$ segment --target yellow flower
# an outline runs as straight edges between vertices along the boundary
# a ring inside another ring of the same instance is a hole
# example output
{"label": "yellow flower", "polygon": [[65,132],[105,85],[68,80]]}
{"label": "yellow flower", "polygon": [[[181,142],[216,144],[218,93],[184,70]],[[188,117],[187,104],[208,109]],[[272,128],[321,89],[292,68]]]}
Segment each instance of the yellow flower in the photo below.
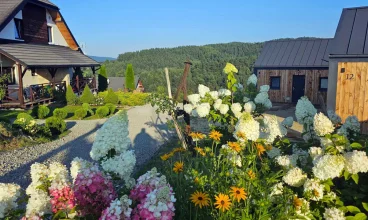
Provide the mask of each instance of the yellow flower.
{"label": "yellow flower", "polygon": [[233,198],[239,202],[240,202],[241,199],[244,200],[247,198],[247,193],[246,193],[244,188],[232,187],[231,186],[230,194]]}
{"label": "yellow flower", "polygon": [[180,161],[181,162],[175,162],[173,170],[175,173],[183,172],[184,163]]}
{"label": "yellow flower", "polygon": [[209,135],[209,137],[215,141],[220,141],[220,139],[223,135],[219,132],[214,130],[212,130]]}
{"label": "yellow flower", "polygon": [[194,180],[194,183],[198,184],[199,182],[199,178],[197,176]]}
{"label": "yellow flower", "polygon": [[197,153],[203,156],[206,156],[206,153],[202,148],[198,147],[193,148],[195,149]]}
{"label": "yellow flower", "polygon": [[177,147],[179,148],[174,148],[172,152],[174,153],[181,152],[185,152],[186,150],[182,147]]}
{"label": "yellow flower", "polygon": [[161,160],[165,161],[172,157],[174,155],[171,153],[167,153],[169,154],[165,154],[160,157],[161,159]]}
{"label": "yellow flower", "polygon": [[303,201],[296,196],[294,196],[293,203],[294,207],[297,209],[301,207],[303,203],[301,202]]}
{"label": "yellow flower", "polygon": [[236,67],[232,64],[231,63],[227,63],[224,69],[223,68],[223,72],[226,74],[233,73],[238,73],[238,71]]}
{"label": "yellow flower", "polygon": [[205,138],[205,135],[199,132],[192,132],[188,135],[191,137],[192,137],[193,141],[197,141],[201,140]]}
{"label": "yellow flower", "polygon": [[250,169],[247,173],[250,179],[252,180],[256,178],[256,177],[255,173],[251,170]]}
{"label": "yellow flower", "polygon": [[217,196],[215,196],[216,202],[214,203],[216,208],[222,211],[223,212],[225,212],[225,210],[229,210],[232,204],[230,199],[229,196],[221,193]]}
{"label": "yellow flower", "polygon": [[193,193],[190,198],[191,200],[195,205],[195,206],[199,206],[201,208],[207,206],[209,206],[210,198],[209,199],[208,194],[197,191]]}
{"label": "yellow flower", "polygon": [[230,148],[238,153],[241,151],[241,148],[239,143],[237,142],[228,142],[228,145]]}
{"label": "yellow flower", "polygon": [[236,135],[239,139],[243,139],[244,141],[247,140],[245,133],[238,131],[236,134]]}
{"label": "yellow flower", "polygon": [[261,154],[262,156],[263,154],[266,150],[262,144],[258,143],[257,145],[256,143],[257,152],[257,154],[260,158]]}

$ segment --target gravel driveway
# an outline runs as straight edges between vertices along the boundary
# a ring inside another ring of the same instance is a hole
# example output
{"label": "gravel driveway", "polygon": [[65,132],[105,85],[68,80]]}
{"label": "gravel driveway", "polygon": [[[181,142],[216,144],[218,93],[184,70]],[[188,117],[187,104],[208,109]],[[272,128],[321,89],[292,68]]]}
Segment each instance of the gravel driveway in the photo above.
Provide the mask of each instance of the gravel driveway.
{"label": "gravel driveway", "polygon": [[[91,160],[89,154],[97,131],[107,119],[100,120],[67,121],[67,125],[71,132],[70,134],[63,138],[49,143],[28,147],[6,152],[0,152],[0,182],[5,183],[16,183],[25,188],[30,182],[29,170],[31,165],[36,162],[45,163],[56,161],[63,163],[69,167],[71,162],[76,156],[87,160]],[[166,122],[168,117],[164,115],[157,115],[154,110],[150,105],[146,105],[132,108],[128,112],[130,137],[137,157],[137,166],[141,165],[152,157],[162,144],[166,140],[172,135],[167,129]]]}

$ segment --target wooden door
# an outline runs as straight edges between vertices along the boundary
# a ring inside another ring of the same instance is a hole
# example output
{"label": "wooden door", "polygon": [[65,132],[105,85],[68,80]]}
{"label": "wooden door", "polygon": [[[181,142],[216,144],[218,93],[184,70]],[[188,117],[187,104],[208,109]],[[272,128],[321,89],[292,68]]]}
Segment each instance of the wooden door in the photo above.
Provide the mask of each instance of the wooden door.
{"label": "wooden door", "polygon": [[305,76],[303,75],[293,75],[292,92],[292,102],[297,102],[303,95],[304,97],[305,87]]}

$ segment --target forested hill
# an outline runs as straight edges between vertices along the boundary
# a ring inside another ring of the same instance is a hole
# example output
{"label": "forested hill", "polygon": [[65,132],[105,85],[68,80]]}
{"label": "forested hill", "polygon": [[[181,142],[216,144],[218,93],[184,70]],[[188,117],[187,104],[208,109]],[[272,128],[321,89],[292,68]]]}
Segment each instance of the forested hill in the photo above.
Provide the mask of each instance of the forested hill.
{"label": "forested hill", "polygon": [[144,50],[136,52],[130,52],[119,55],[117,61],[105,61],[107,69],[108,76],[125,76],[126,65],[129,63],[133,64],[135,75],[139,75],[143,82],[145,89],[150,92],[155,91],[158,86],[166,86],[164,71],[165,66],[169,68],[172,85],[175,88],[178,84],[184,68],[184,62],[188,57],[193,64],[188,79],[188,90],[194,92],[198,84],[204,84],[209,86],[213,89],[217,89],[224,86],[225,77],[222,70],[227,62],[233,63],[239,70],[238,78],[243,84],[251,72],[254,63],[264,43],[244,43],[234,42],[232,43],[207,45],[203,46],[185,46],[173,48],[161,48]]}

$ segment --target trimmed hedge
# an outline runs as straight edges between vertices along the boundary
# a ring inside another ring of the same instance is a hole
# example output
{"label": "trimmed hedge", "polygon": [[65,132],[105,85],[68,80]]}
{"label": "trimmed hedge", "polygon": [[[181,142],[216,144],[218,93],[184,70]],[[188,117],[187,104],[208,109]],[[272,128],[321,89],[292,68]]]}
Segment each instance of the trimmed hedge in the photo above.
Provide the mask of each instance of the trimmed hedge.
{"label": "trimmed hedge", "polygon": [[39,106],[38,105],[37,112],[37,116],[39,119],[43,119],[47,117],[49,115],[50,111],[50,110],[47,106],[43,105]]}
{"label": "trimmed hedge", "polygon": [[66,118],[68,114],[66,110],[60,108],[56,108],[53,112],[53,116],[57,117],[61,119],[65,119]]}
{"label": "trimmed hedge", "polygon": [[99,118],[103,118],[107,116],[108,116],[110,111],[108,107],[104,106],[102,106],[98,108],[96,112],[96,114],[97,114]]}
{"label": "trimmed hedge", "polygon": [[23,118],[27,120],[25,121],[30,121],[35,119],[29,114],[27,113],[20,113],[17,115],[17,119]]}
{"label": "trimmed hedge", "polygon": [[86,110],[89,114],[90,113],[91,116],[95,114],[94,113],[92,109],[88,103],[83,103],[82,106],[82,108]]}
{"label": "trimmed hedge", "polygon": [[109,110],[110,115],[114,114],[117,107],[116,106],[116,105],[109,103],[105,105]]}
{"label": "trimmed hedge", "polygon": [[52,135],[58,135],[62,133],[66,130],[66,124],[64,120],[54,116],[47,118],[45,123],[46,127],[50,129]]}
{"label": "trimmed hedge", "polygon": [[77,105],[79,101],[78,97],[77,96],[74,92],[71,86],[69,84],[67,87],[66,96],[66,100],[68,105]]}
{"label": "trimmed hedge", "polygon": [[75,116],[76,118],[81,120],[82,119],[86,117],[87,115],[87,110],[82,107],[81,108],[75,111]]}
{"label": "trimmed hedge", "polygon": [[86,85],[81,96],[80,97],[80,102],[83,103],[94,104],[95,100],[95,98],[90,89],[88,85]]}
{"label": "trimmed hedge", "polygon": [[106,103],[108,103],[117,105],[119,101],[119,98],[118,97],[112,89],[111,88],[109,89],[108,90],[107,94],[104,99],[104,103],[108,104]]}
{"label": "trimmed hedge", "polygon": [[[129,92],[117,91],[118,92],[114,92],[118,97],[118,99],[120,103],[120,105],[131,106],[141,106],[146,104],[147,102],[147,98],[149,95],[149,93],[133,93]],[[108,93],[108,92],[104,91],[106,92],[100,92],[99,91],[98,96],[103,98],[105,99]]]}

